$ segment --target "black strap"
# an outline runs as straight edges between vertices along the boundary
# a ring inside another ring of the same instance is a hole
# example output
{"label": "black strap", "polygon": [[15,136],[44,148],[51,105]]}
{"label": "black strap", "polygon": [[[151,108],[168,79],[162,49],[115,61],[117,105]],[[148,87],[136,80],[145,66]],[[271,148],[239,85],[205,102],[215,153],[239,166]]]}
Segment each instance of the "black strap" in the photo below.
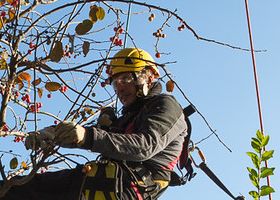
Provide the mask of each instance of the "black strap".
{"label": "black strap", "polygon": [[242,196],[234,197],[233,195],[227,188],[219,179],[209,168],[206,164],[205,162],[202,162],[199,166],[202,171],[218,186],[233,199],[236,200],[244,200],[246,199]]}

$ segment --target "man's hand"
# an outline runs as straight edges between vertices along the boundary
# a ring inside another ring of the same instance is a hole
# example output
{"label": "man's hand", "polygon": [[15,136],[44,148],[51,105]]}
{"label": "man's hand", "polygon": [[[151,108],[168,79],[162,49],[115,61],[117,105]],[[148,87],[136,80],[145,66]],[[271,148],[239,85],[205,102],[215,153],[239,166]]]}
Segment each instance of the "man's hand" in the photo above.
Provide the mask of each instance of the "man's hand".
{"label": "man's hand", "polygon": [[55,134],[55,128],[54,126],[50,126],[35,132],[30,132],[26,138],[25,142],[25,146],[27,150],[29,149],[36,150],[40,148],[44,149],[54,142]]}
{"label": "man's hand", "polygon": [[57,144],[63,147],[72,148],[78,147],[82,146],[85,142],[85,138],[86,130],[81,126],[75,123],[71,122],[65,122],[62,122],[55,127],[55,140]]}

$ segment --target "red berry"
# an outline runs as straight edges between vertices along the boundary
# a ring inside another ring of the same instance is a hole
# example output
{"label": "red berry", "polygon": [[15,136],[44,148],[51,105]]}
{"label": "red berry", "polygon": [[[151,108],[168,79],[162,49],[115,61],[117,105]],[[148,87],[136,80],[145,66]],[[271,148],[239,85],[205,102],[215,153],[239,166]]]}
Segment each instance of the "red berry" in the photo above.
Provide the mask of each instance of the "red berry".
{"label": "red berry", "polygon": [[1,11],[1,15],[0,13],[1,17],[5,17],[6,13],[5,11]]}
{"label": "red berry", "polygon": [[118,29],[118,28],[119,27],[114,27],[113,31],[114,30],[116,33]]}
{"label": "red berry", "polygon": [[106,83],[105,82],[101,82],[101,87],[105,87],[106,85]]}
{"label": "red berry", "polygon": [[7,125],[5,123],[2,127],[2,131],[9,131],[9,129]]}
{"label": "red berry", "polygon": [[23,102],[24,101],[26,100],[26,96],[24,96],[21,98]]}
{"label": "red berry", "polygon": [[54,124],[57,125],[58,123],[57,119],[56,121],[55,119]]}
{"label": "red berry", "polygon": [[68,87],[66,86],[61,86],[60,90],[63,94],[64,93],[68,90]]}
{"label": "red berry", "polygon": [[29,98],[26,98],[26,103],[30,104],[31,102],[30,96]]}
{"label": "red berry", "polygon": [[158,51],[155,55],[156,58],[160,58],[161,56],[161,55]]}
{"label": "red berry", "polygon": [[30,55],[32,54],[32,50],[29,49],[28,52],[29,56]]}
{"label": "red berry", "polygon": [[47,98],[51,98],[51,94],[49,93],[47,96]]}
{"label": "red berry", "polygon": [[18,98],[20,95],[19,91],[16,91],[15,94],[15,98]]}
{"label": "red berry", "polygon": [[121,26],[118,30],[118,33],[121,34],[122,34],[124,30]]}
{"label": "red berry", "polygon": [[123,42],[120,38],[117,43],[118,46],[122,46],[123,44]]}

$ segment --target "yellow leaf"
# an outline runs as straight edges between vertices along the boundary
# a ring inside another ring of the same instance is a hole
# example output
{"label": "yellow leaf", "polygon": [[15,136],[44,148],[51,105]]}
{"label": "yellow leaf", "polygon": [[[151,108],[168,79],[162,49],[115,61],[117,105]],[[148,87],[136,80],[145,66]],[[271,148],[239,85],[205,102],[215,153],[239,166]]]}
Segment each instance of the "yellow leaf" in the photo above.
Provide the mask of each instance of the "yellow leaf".
{"label": "yellow leaf", "polygon": [[11,4],[15,1],[13,0],[7,0],[8,3]]}
{"label": "yellow leaf", "polygon": [[94,111],[89,107],[84,107],[84,110],[87,114],[92,115],[94,114]]}
{"label": "yellow leaf", "polygon": [[39,98],[42,98],[43,92],[43,88],[37,88],[37,90]]}
{"label": "yellow leaf", "polygon": [[0,6],[3,6],[4,5],[6,1],[4,0],[0,0]]}
{"label": "yellow leaf", "polygon": [[16,157],[15,156],[12,160],[11,158],[10,165],[10,169],[16,169],[18,165],[18,161]]}
{"label": "yellow leaf", "polygon": [[99,20],[103,20],[105,16],[105,12],[103,8],[102,7],[98,7],[98,13],[97,11],[96,15]]}
{"label": "yellow leaf", "polygon": [[32,80],[32,85],[36,86],[40,84],[41,82],[41,78],[39,78],[37,79],[33,81]]}
{"label": "yellow leaf", "polygon": [[8,68],[8,66],[6,60],[3,58],[1,58],[0,61],[0,70],[4,70]]}
{"label": "yellow leaf", "polygon": [[52,49],[50,53],[50,57],[51,61],[55,62],[59,62],[63,56],[64,52],[63,51],[63,45],[61,41],[56,41],[55,44],[54,48]]}
{"label": "yellow leaf", "polygon": [[6,18],[1,16],[0,19],[0,31],[5,24],[7,19]]}
{"label": "yellow leaf", "polygon": [[169,80],[166,84],[166,91],[169,92],[173,92],[174,88],[174,82],[171,80]]}
{"label": "yellow leaf", "polygon": [[59,90],[61,88],[61,84],[56,82],[48,82],[45,84],[45,88],[49,91],[50,91],[50,92]]}
{"label": "yellow leaf", "polygon": [[88,19],[84,20],[83,21],[83,22],[78,24],[75,29],[76,33],[79,35],[83,35],[87,33],[91,29],[93,25],[93,21],[92,21]]}

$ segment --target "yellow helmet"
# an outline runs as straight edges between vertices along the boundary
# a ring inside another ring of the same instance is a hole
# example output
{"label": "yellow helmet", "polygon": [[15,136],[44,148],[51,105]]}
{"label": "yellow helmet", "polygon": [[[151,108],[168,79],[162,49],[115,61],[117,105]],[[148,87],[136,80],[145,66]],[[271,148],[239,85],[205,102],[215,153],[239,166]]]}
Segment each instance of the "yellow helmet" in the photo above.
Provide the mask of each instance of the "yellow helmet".
{"label": "yellow helmet", "polygon": [[117,53],[115,54],[110,63],[110,75],[112,76],[118,73],[125,72],[138,72],[143,70],[144,68],[149,67],[153,72],[156,78],[160,77],[159,70],[155,64],[154,65],[154,60],[151,55],[147,52],[141,49],[137,48],[124,48]]}

